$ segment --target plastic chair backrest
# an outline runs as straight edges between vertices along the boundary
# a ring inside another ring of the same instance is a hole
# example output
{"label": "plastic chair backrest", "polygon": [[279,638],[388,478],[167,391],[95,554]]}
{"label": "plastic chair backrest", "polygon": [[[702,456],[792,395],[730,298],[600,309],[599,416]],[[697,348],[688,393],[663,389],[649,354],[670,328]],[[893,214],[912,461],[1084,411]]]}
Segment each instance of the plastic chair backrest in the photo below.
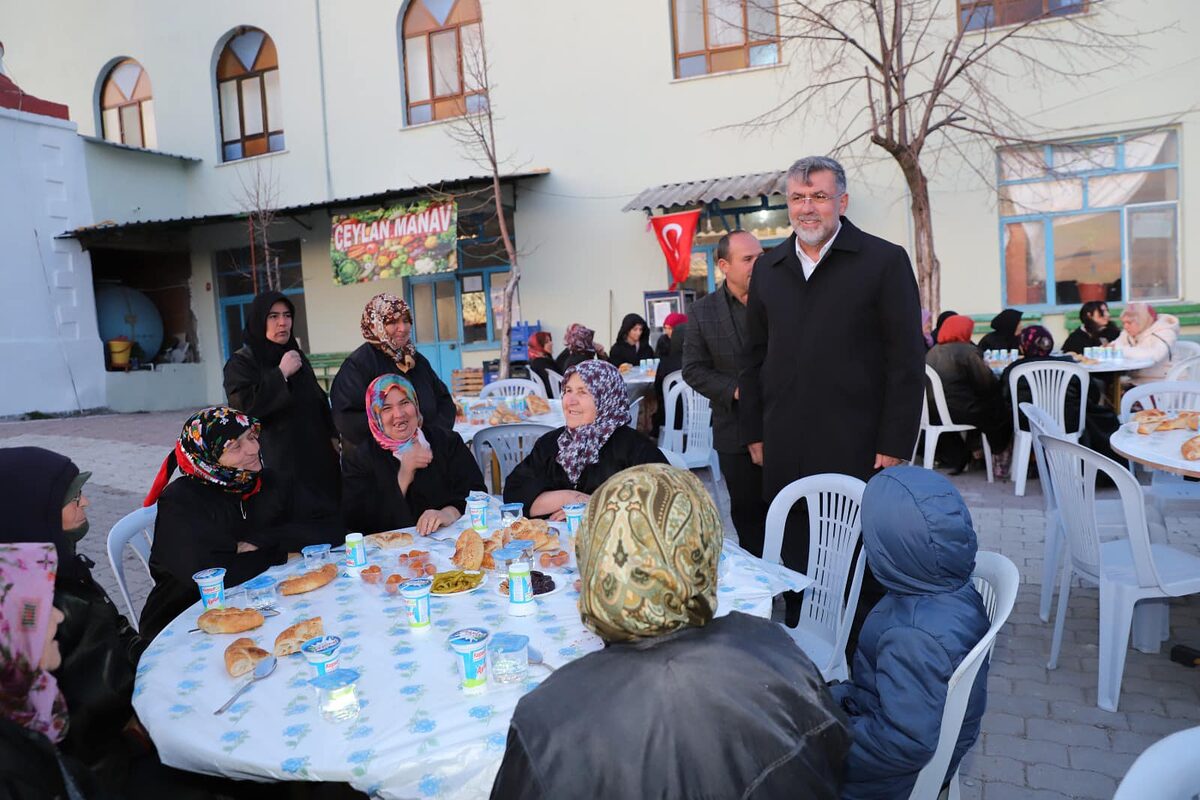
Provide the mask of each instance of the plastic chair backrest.
{"label": "plastic chair backrest", "polygon": [[[939,375],[933,367],[926,363],[925,368],[927,383],[927,391],[931,391],[935,410],[941,425],[949,425],[954,424],[949,411],[942,382]],[[924,411],[923,424],[927,426],[932,424],[928,414],[928,402]]]}
{"label": "plastic chair backrest", "polygon": [[1200,379],[1200,356],[1193,356],[1173,363],[1168,372],[1166,379],[1168,381],[1195,381]]}
{"label": "plastic chair backrest", "polygon": [[671,466],[680,469],[687,470],[688,468],[686,463],[683,458],[679,453],[665,448],[660,448],[660,453],[661,451]]}
{"label": "plastic chair backrest", "polygon": [[124,568],[124,548],[128,546],[133,549],[149,575],[150,571],[148,565],[153,538],[157,511],[157,504],[151,506],[140,508],[126,515],[111,528],[106,542],[108,557],[122,598],[129,613],[129,621],[136,630],[138,626],[138,618],[128,591]]}
{"label": "plastic chair backrest", "polygon": [[1174,346],[1170,352],[1170,362],[1175,363],[1180,362],[1195,357],[1200,356],[1200,344],[1187,340],[1180,339],[1176,341]]}
{"label": "plastic chair backrest", "polygon": [[507,477],[518,464],[527,457],[540,437],[555,429],[549,426],[531,423],[520,423],[493,426],[485,428],[475,433],[472,442],[473,453],[487,484],[493,483],[492,458],[493,454],[499,464],[500,486],[493,486],[490,493],[500,494]]}
{"label": "plastic chair backrest", "polygon": [[1083,432],[1087,405],[1086,400],[1089,381],[1087,372],[1077,365],[1053,361],[1019,364],[1012,368],[1009,375],[1009,386],[1012,399],[1013,429],[1019,431],[1018,384],[1023,378],[1029,387],[1032,404],[1048,413],[1065,432],[1067,427],[1066,412],[1066,395],[1070,381],[1078,379],[1080,389],[1079,416],[1075,430]]}
{"label": "plastic chair backrest", "polygon": [[547,378],[550,397],[554,399],[561,399],[562,391],[563,376],[556,371],[547,369],[545,372]]}
{"label": "plastic chair backrest", "polygon": [[1011,560],[1001,554],[980,550],[977,554],[973,581],[983,600],[990,622],[989,630],[957,667],[950,679],[941,722],[938,744],[933,756],[919,774],[908,800],[928,800],[938,797],[945,780],[966,712],[972,688],[983,664],[990,655],[1000,628],[1005,624],[1013,608],[1020,583],[1019,572]]}
{"label": "plastic chair backrest", "polygon": [[711,404],[708,399],[682,381],[678,384],[684,404],[683,429],[686,439],[684,449],[685,454],[705,453],[711,451],[713,443]]}
{"label": "plastic chair backrest", "polygon": [[[857,478],[839,474],[820,474],[799,479],[785,486],[771,502],[767,515],[763,559],[771,563],[781,563],[781,546],[788,516],[796,502],[805,500],[808,508],[809,532],[808,576],[815,582],[804,591],[799,625],[832,645],[834,654],[844,652],[862,578],[865,556],[854,557],[861,535],[860,510],[865,483]],[[846,594],[847,583],[851,583],[850,597]]]}
{"label": "plastic chair backrest", "polygon": [[1046,515],[1050,514],[1057,510],[1057,500],[1053,487],[1053,480],[1047,465],[1043,448],[1038,436],[1047,435],[1057,438],[1065,438],[1065,433],[1060,425],[1048,414],[1030,403],[1019,403],[1020,409],[1025,415],[1029,423],[1032,436],[1032,443],[1043,493]]}
{"label": "plastic chair backrest", "polygon": [[629,427],[636,429],[642,400],[642,397],[639,397],[630,404],[629,409],[629,418],[626,424]]}
{"label": "plastic chair backrest", "polygon": [[664,379],[662,389],[664,397],[676,384],[683,381],[682,372],[681,370],[676,370],[667,374]]}
{"label": "plastic chair backrest", "polygon": [[541,385],[540,381],[518,378],[507,379],[494,381],[483,387],[478,397],[483,398],[498,395],[504,397],[522,397],[532,393],[546,399],[545,388]]}
{"label": "plastic chair backrest", "polygon": [[1150,548],[1144,496],[1139,483],[1128,470],[1112,460],[1078,444],[1043,435],[1041,440],[1054,484],[1058,504],[1072,562],[1079,568],[1093,575],[1102,577],[1102,566],[1096,508],[1096,480],[1098,472],[1106,475],[1116,485],[1124,513],[1125,529],[1130,545],[1134,569],[1140,587],[1162,586]]}
{"label": "plastic chair backrest", "polygon": [[1139,755],[1122,780],[1112,800],[1144,800],[1149,797],[1158,800],[1193,800],[1200,788],[1200,760],[1195,756],[1200,747],[1200,727],[1193,727],[1170,735],[1153,744]]}
{"label": "plastic chair backrest", "polygon": [[1119,419],[1123,423],[1128,421],[1132,414],[1132,409],[1135,403],[1140,403],[1143,409],[1158,408],[1166,411],[1189,410],[1200,410],[1200,382],[1174,381],[1157,381],[1132,387],[1122,395]]}

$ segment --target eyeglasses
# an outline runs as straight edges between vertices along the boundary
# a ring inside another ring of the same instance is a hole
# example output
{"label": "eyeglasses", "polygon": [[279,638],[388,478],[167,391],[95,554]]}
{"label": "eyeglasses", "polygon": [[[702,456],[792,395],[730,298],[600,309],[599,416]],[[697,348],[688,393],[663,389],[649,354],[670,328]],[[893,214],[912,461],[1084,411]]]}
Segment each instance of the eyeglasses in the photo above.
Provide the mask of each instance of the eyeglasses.
{"label": "eyeglasses", "polygon": [[823,206],[840,197],[845,193],[841,193],[830,196],[823,193],[817,193],[811,196],[807,195],[793,194],[788,197],[788,202],[797,205],[802,205],[810,201],[817,206]]}

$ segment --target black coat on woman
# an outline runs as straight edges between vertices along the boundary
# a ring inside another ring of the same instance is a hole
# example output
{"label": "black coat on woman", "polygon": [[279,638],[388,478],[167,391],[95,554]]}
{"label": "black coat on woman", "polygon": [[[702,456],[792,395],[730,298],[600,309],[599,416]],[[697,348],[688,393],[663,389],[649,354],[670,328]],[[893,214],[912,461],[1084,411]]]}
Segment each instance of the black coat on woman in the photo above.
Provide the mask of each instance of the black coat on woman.
{"label": "black coat on woman", "polygon": [[[229,405],[258,419],[262,425],[260,437],[264,465],[292,481],[300,513],[333,514],[337,511],[340,486],[338,456],[332,442],[337,436],[327,395],[318,382],[312,367],[293,336],[283,346],[266,338],[267,315],[276,302],[284,302],[294,311],[294,305],[280,291],[258,295],[252,303],[244,333],[245,343],[224,366],[224,387]],[[286,352],[293,350],[300,354],[303,366],[287,379],[278,367]]]}
{"label": "black coat on woman", "polygon": [[1087,347],[1102,347],[1110,344],[1115,341],[1120,334],[1120,328],[1111,320],[1108,325],[1091,331],[1085,323],[1068,335],[1062,347],[1063,352],[1071,352],[1082,354]]}
{"label": "black coat on woman", "polygon": [[548,370],[558,373],[559,369],[557,361],[549,356],[542,356],[529,361],[529,367],[530,371],[539,378],[545,388],[547,393],[547,397],[552,397],[550,383],[547,373]]}
{"label": "black coat on woman", "polygon": [[[226,569],[224,584],[227,590],[286,560],[287,555],[315,543],[335,543],[344,539],[345,531],[337,517],[295,518],[291,486],[282,476],[264,469],[259,491],[244,500],[237,494],[185,474],[171,483],[159,495],[154,537],[149,564],[154,584],[141,616],[140,629],[142,636],[150,640],[200,597],[192,575],[204,569],[218,567]],[[255,545],[259,549],[240,553],[236,551],[239,541]]]}
{"label": "black coat on woman", "polygon": [[556,366],[555,370],[561,375],[565,373],[570,368],[586,361],[601,357],[595,351],[583,352],[574,352],[564,348],[555,359]]}
{"label": "black coat on woman", "polygon": [[343,521],[350,530],[371,533],[413,526],[424,511],[453,506],[463,513],[469,491],[487,492],[480,470],[472,454],[457,433],[429,427],[423,431],[434,458],[427,467],[416,471],[407,492],[402,494],[397,479],[400,461],[371,439],[346,452],[343,461]]}
{"label": "black coat on woman", "polygon": [[977,344],[978,349],[982,352],[990,350],[1020,350],[1020,339],[1017,333],[1017,329],[1022,319],[1022,312],[1016,309],[1005,309],[995,316],[991,322],[992,331],[983,336]]}
{"label": "black coat on woman", "polygon": [[[623,320],[615,342],[609,353],[609,361],[616,366],[626,363],[636,366],[642,359],[651,359],[655,357],[654,351],[649,344],[649,330],[646,322],[639,314],[627,314]],[[631,345],[627,340],[628,333],[637,325],[641,325],[642,333],[636,345]]]}
{"label": "black coat on woman", "polygon": [[450,391],[438,376],[427,359],[418,352],[413,355],[415,366],[403,373],[392,358],[369,343],[365,342],[346,358],[334,379],[330,393],[334,422],[342,438],[343,446],[347,450],[364,442],[372,441],[366,417],[365,398],[367,388],[374,379],[385,374],[402,374],[413,386],[417,393],[421,415],[427,428],[435,426],[452,431],[455,418],[455,406]]}
{"label": "black coat on woman", "polygon": [[615,430],[600,450],[598,461],[585,467],[580,475],[579,481],[572,483],[562,466],[556,460],[559,452],[558,439],[565,429],[561,427],[545,434],[538,439],[529,455],[512,471],[505,482],[503,495],[506,503],[523,503],[527,514],[538,496],[545,492],[559,490],[574,490],[591,495],[611,476],[629,467],[649,463],[667,463],[665,456],[649,439],[628,426],[622,425]]}
{"label": "black coat on woman", "polygon": [[[969,342],[954,341],[935,345],[926,355],[926,363],[936,371],[942,384],[948,409],[953,423],[974,425],[987,436],[992,452],[1001,452],[1007,448],[1011,435],[1011,418],[1009,408],[1003,401],[1000,384],[976,347]],[[927,399],[931,421],[939,421],[930,395]],[[944,425],[951,420],[940,420]]]}

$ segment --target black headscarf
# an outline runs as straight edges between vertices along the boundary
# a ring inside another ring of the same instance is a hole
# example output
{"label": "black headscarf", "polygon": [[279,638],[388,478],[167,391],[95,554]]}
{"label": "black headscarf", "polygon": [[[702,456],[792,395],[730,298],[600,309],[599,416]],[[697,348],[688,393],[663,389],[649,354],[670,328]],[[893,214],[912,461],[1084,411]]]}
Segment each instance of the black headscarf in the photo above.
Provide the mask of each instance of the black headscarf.
{"label": "black headscarf", "polygon": [[1004,337],[1015,337],[1017,328],[1022,319],[1023,314],[1020,310],[1008,308],[1002,311],[994,317],[991,323],[992,329]]}
{"label": "black headscarf", "polygon": [[639,323],[642,327],[642,333],[639,339],[638,350],[643,346],[648,347],[649,334],[650,332],[646,320],[636,313],[630,313],[624,317],[616,339],[618,345],[626,342],[626,338],[629,332]]}
{"label": "black headscarf", "polygon": [[58,573],[60,577],[78,578],[87,574],[87,567],[76,558],[74,545],[62,529],[62,513],[68,489],[81,471],[69,458],[46,449],[35,447],[0,448],[0,508],[4,508],[4,516],[0,524],[0,542],[8,543],[27,542],[49,542],[55,545],[58,557]]}
{"label": "black headscarf", "polygon": [[263,366],[269,368],[278,366],[284,354],[290,350],[301,350],[294,336],[294,327],[288,342],[284,345],[277,344],[266,337],[267,318],[273,305],[278,302],[285,303],[295,319],[295,306],[282,292],[272,291],[256,295],[249,310],[243,335],[245,343],[249,345],[257,362]]}

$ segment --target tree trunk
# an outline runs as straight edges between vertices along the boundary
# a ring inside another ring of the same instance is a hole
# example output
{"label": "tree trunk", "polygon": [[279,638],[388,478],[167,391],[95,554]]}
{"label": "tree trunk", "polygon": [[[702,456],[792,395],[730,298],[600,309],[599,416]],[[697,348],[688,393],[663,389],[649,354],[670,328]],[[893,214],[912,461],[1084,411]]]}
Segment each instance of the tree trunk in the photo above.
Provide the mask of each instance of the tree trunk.
{"label": "tree trunk", "polygon": [[521,277],[518,259],[504,213],[502,191],[498,169],[493,161],[492,176],[493,203],[497,217],[502,240],[510,266],[509,277],[505,285],[502,302],[503,316],[503,327],[501,333],[501,348],[498,379],[506,379],[510,376],[512,313],[513,298]]}
{"label": "tree trunk", "polygon": [[920,166],[918,153],[902,152],[895,155],[905,177],[911,198],[911,211],[914,227],[916,266],[922,307],[927,310],[936,318],[940,313],[940,264],[935,253],[932,218],[929,197],[928,180]]}

